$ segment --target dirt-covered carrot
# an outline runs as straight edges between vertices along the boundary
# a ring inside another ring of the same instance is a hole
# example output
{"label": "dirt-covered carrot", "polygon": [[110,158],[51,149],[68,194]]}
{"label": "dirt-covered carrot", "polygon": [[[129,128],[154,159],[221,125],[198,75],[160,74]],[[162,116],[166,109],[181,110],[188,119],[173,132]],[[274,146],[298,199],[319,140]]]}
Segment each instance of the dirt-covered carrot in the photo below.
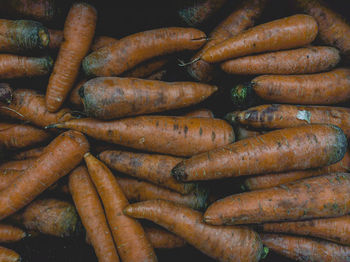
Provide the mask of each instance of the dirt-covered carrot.
{"label": "dirt-covered carrot", "polygon": [[116,248],[114,244],[112,235],[108,226],[104,211],[94,185],[89,176],[87,169],[83,166],[79,166],[73,170],[73,171],[69,176],[69,189],[82,222],[91,242],[99,261],[106,262],[118,262],[119,259]]}
{"label": "dirt-covered carrot", "polygon": [[26,232],[19,228],[11,225],[5,224],[0,224],[0,242],[2,243],[11,242],[15,242],[20,240],[27,236]]}
{"label": "dirt-covered carrot", "polygon": [[5,262],[20,262],[21,260],[21,258],[19,254],[12,250],[4,247],[0,246],[0,261]]}
{"label": "dirt-covered carrot", "polygon": [[0,83],[0,103],[10,104],[12,100],[12,95],[13,91],[9,84],[7,83]]}
{"label": "dirt-covered carrot", "polygon": [[241,2],[243,3],[211,32],[209,36],[209,40],[206,44],[191,60],[196,62],[190,64],[187,69],[190,75],[197,80],[204,82],[208,82],[214,78],[215,69],[212,65],[208,63],[203,60],[196,61],[206,50],[224,41],[229,38],[234,36],[240,33],[250,27],[254,25],[256,19],[259,18],[266,3],[266,0],[249,0]]}
{"label": "dirt-covered carrot", "polygon": [[336,66],[340,60],[339,51],[332,47],[313,46],[315,47],[307,47],[290,50],[267,53],[243,57],[227,61],[221,64],[221,68],[227,73],[232,74],[242,74],[246,75],[253,74],[299,74],[316,73],[329,70]]}
{"label": "dirt-covered carrot", "polygon": [[146,219],[150,220],[181,237],[187,242],[205,254],[219,261],[237,261],[248,262],[259,261],[263,253],[263,247],[258,235],[252,229],[229,226],[213,226],[205,224],[202,220],[202,213],[181,205],[176,204],[169,201],[159,200],[151,200],[130,205],[124,209],[124,213],[132,217]]}
{"label": "dirt-covered carrot", "polygon": [[297,235],[302,235],[321,238],[341,244],[346,245],[350,245],[350,216],[342,216],[336,218],[316,219],[304,221],[281,222],[275,223],[266,223],[262,225],[262,229],[264,232],[283,233]]}
{"label": "dirt-covered carrot", "polygon": [[48,46],[50,50],[58,50],[60,48],[61,44],[63,41],[63,31],[60,30],[48,29],[48,31],[50,39],[49,46]]}
{"label": "dirt-covered carrot", "polygon": [[230,113],[227,117],[232,122],[234,122],[254,128],[273,129],[293,127],[308,124],[332,124],[341,128],[348,137],[350,137],[350,109],[341,107],[319,106],[304,106],[292,105],[270,104],[262,105],[250,108],[244,111]]}
{"label": "dirt-covered carrot", "polygon": [[196,185],[192,183],[182,183],[175,180],[171,175],[171,169],[184,159],[165,155],[149,154],[137,153],[122,151],[107,150],[99,154],[99,159],[105,163],[110,168],[116,171],[144,180],[146,180],[153,183],[173,190],[185,194],[191,192]]}
{"label": "dirt-covered carrot", "polygon": [[51,75],[49,81],[46,94],[46,107],[49,112],[55,112],[59,110],[69,92],[72,88],[78,74],[82,60],[88,52],[94,36],[97,17],[97,13],[94,7],[86,3],[75,3],[71,8],[66,19],[63,32],[64,40],[60,47],[58,55]]}
{"label": "dirt-covered carrot", "polygon": [[334,262],[345,261],[349,261],[350,257],[350,247],[336,244],[331,242],[320,240],[308,238],[285,235],[279,234],[262,234],[261,236],[264,244],[270,249],[275,252],[297,261],[305,262],[310,261]]}
{"label": "dirt-covered carrot", "polygon": [[8,169],[22,171],[20,170],[24,170],[30,167],[36,159],[34,158],[29,159],[21,160],[11,161],[0,164],[0,170],[4,170]]}
{"label": "dirt-covered carrot", "polygon": [[350,101],[350,69],[344,68],[338,68],[329,72],[306,75],[267,75],[259,76],[255,78],[247,84],[239,84],[231,90],[232,99],[235,105],[243,105],[252,100],[257,96],[267,101],[279,103],[302,104],[313,104],[320,105],[335,104],[343,102]]}
{"label": "dirt-covered carrot", "polygon": [[98,77],[88,81],[79,89],[79,93],[84,105],[85,112],[88,116],[104,120],[134,115],[146,114],[180,108],[199,103],[217,91],[217,87],[210,85],[200,83],[186,82],[168,82],[130,78],[108,77]]}
{"label": "dirt-covered carrot", "polygon": [[30,77],[47,75],[51,70],[53,63],[52,58],[47,56],[45,57],[30,57],[20,56],[8,54],[0,54],[0,79],[9,79],[25,77]]}
{"label": "dirt-covered carrot", "polygon": [[339,161],[344,157],[347,147],[347,142],[346,137],[340,128],[332,125],[317,125],[315,124],[272,131],[266,134],[245,139],[229,145],[218,148],[208,152],[196,155],[179,163],[172,171],[173,176],[180,181],[189,181],[218,179],[226,177],[231,177],[282,172],[296,170],[302,170],[310,168],[316,168],[333,164]]}
{"label": "dirt-covered carrot", "polygon": [[24,171],[14,170],[0,170],[0,190],[2,190],[10,186],[14,180],[15,181],[18,177],[22,176],[23,172]]}
{"label": "dirt-covered carrot", "polygon": [[194,110],[189,112],[184,115],[184,116],[191,117],[199,117],[210,118],[214,118],[214,114],[211,110],[204,108],[199,108],[201,109]]}
{"label": "dirt-covered carrot", "polygon": [[180,237],[174,234],[162,229],[153,227],[144,227],[145,232],[149,240],[154,248],[159,249],[169,249],[182,247],[186,245],[186,242]]}
{"label": "dirt-covered carrot", "polygon": [[147,238],[141,225],[138,221],[123,214],[123,210],[129,203],[120,186],[116,178],[112,173],[102,162],[98,160],[89,153],[85,153],[84,157],[88,170],[90,176],[97,190],[103,204],[106,214],[107,220],[111,230],[117,249],[122,261],[157,261],[157,259],[152,246]]}
{"label": "dirt-covered carrot", "polygon": [[137,149],[166,154],[180,156],[191,156],[198,153],[204,152],[234,142],[234,133],[232,128],[226,121],[218,119],[179,117],[157,116],[141,116],[139,117],[129,118],[112,121],[101,121],[93,119],[78,119],[51,125],[48,127],[73,129],[84,133],[96,139],[113,143]]}
{"label": "dirt-covered carrot", "polygon": [[106,76],[118,75],[132,68],[138,64],[151,58],[167,54],[178,51],[187,50],[195,50],[201,47],[206,41],[206,37],[204,33],[196,29],[190,28],[185,28],[172,27],[168,28],[155,29],[134,34],[121,39],[115,43],[99,49],[86,57],[83,61],[83,69],[87,75]]}
{"label": "dirt-covered carrot", "polygon": [[92,45],[91,46],[91,50],[94,51],[95,51],[101,48],[109,45],[118,41],[118,39],[112,37],[104,36],[99,36],[95,38]]}
{"label": "dirt-covered carrot", "polygon": [[264,133],[262,131],[254,130],[250,130],[245,128],[241,126],[237,126],[235,129],[235,133],[238,141],[251,137],[255,137],[260,135]]}

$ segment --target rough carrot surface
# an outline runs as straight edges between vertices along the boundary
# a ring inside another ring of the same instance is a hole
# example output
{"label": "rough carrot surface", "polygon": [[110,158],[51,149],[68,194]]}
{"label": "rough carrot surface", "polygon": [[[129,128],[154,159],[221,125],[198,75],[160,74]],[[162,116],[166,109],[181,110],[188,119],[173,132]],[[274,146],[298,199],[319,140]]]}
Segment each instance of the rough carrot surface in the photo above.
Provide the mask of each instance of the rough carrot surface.
{"label": "rough carrot surface", "polygon": [[7,262],[20,262],[21,260],[21,258],[19,254],[12,250],[4,247],[0,246],[0,261]]}
{"label": "rough carrot surface", "polygon": [[149,240],[154,248],[162,249],[166,249],[177,248],[185,246],[186,244],[185,240],[178,236],[165,230],[153,227],[144,227],[145,232]]}
{"label": "rough carrot surface", "polygon": [[156,71],[161,69],[169,62],[169,58],[167,57],[162,56],[160,57],[156,57],[152,59],[146,60],[145,62],[141,63],[135,67],[128,71],[123,74],[124,77],[145,78],[146,78]]}
{"label": "rough carrot surface", "polygon": [[199,117],[210,118],[214,118],[214,113],[210,110],[205,108],[201,108],[201,109],[194,110],[189,112],[185,114],[185,116],[190,117]]}
{"label": "rough carrot surface", "polygon": [[4,224],[0,224],[0,242],[2,243],[11,242],[15,242],[20,240],[27,236],[27,234],[21,229],[17,227],[10,225]]}
{"label": "rough carrot surface", "polygon": [[36,158],[41,155],[44,151],[45,147],[37,147],[32,149],[26,150],[16,153],[11,156],[11,159],[18,160],[23,160],[32,158]]}
{"label": "rough carrot surface", "polygon": [[13,181],[15,181],[18,177],[22,176],[23,172],[24,171],[14,170],[0,170],[0,190],[1,190],[5,189],[11,185]]}
{"label": "rough carrot surface", "polygon": [[31,166],[35,161],[37,159],[33,158],[31,159],[20,160],[14,161],[9,161],[2,164],[0,164],[0,170],[7,170],[5,169],[17,170],[19,171],[24,170]]}
{"label": "rough carrot surface", "polygon": [[8,83],[0,83],[0,103],[10,104],[11,103],[13,94],[13,90],[12,89]]}

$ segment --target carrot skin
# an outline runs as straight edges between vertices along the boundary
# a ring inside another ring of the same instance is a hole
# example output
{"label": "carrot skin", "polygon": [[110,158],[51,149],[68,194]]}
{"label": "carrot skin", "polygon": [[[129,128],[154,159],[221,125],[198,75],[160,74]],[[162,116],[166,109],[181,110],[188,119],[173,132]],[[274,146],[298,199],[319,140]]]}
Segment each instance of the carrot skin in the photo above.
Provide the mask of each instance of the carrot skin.
{"label": "carrot skin", "polygon": [[22,176],[23,172],[24,171],[14,170],[0,170],[0,190],[3,190],[10,186],[18,177]]}
{"label": "carrot skin", "polygon": [[29,159],[13,161],[6,162],[2,164],[0,164],[0,170],[6,170],[8,169],[13,170],[22,171],[30,167],[36,159],[34,158],[30,158],[32,159]]}
{"label": "carrot skin", "polygon": [[21,258],[19,254],[12,250],[4,247],[0,246],[0,261],[5,262],[20,262],[21,260]]}
{"label": "carrot skin", "polygon": [[12,95],[13,91],[9,84],[5,83],[0,83],[0,103],[10,104],[12,100]]}
{"label": "carrot skin", "polygon": [[101,48],[117,42],[119,40],[117,39],[112,37],[104,36],[97,36],[99,37],[95,37],[95,38],[92,45],[91,44],[91,49],[93,52],[96,51]]}
{"label": "carrot skin", "polygon": [[214,118],[214,113],[210,110],[205,108],[201,108],[201,109],[194,110],[189,112],[184,115],[184,116],[191,117],[199,117],[210,118]]}
{"label": "carrot skin", "polygon": [[82,86],[87,82],[87,79],[85,78],[81,80],[76,84],[76,85],[71,91],[69,97],[69,102],[75,107],[79,109],[83,109],[84,107],[82,100],[79,94],[79,91]]}
{"label": "carrot skin", "polygon": [[155,58],[147,60],[128,71],[123,74],[124,77],[145,78],[146,78],[156,71],[161,69],[169,62],[169,58],[167,57],[155,57]]}
{"label": "carrot skin", "polygon": [[35,148],[23,151],[16,153],[11,156],[11,159],[16,160],[23,160],[32,158],[36,158],[43,154],[45,147],[39,147]]}
{"label": "carrot skin", "polygon": [[63,41],[63,31],[60,30],[48,29],[48,31],[50,39],[49,46],[48,46],[50,50],[58,50],[60,48],[61,44]]}
{"label": "carrot skin", "polygon": [[237,139],[237,141],[239,141],[247,138],[259,136],[260,135],[264,133],[262,131],[252,130],[247,129],[241,126],[239,126],[235,128],[235,132]]}
{"label": "carrot skin", "polygon": [[169,249],[182,247],[186,245],[186,243],[183,239],[176,235],[165,230],[157,228],[151,227],[144,227],[145,232],[147,236],[153,247],[153,248],[160,249]]}
{"label": "carrot skin", "polygon": [[15,242],[19,241],[27,236],[27,235],[22,229],[15,227],[11,225],[4,224],[0,224],[0,242],[2,243]]}

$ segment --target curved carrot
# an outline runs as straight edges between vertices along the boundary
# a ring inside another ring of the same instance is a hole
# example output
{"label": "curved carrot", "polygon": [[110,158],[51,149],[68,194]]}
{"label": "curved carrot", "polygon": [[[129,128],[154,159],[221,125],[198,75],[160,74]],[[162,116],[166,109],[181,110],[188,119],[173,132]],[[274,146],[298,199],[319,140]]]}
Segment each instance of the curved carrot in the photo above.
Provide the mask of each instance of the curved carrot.
{"label": "curved carrot", "polygon": [[52,50],[58,50],[60,48],[61,44],[63,41],[64,40],[63,35],[63,31],[60,30],[48,29],[50,40],[49,45],[49,49]]}
{"label": "curved carrot", "polygon": [[0,242],[2,243],[11,242],[15,242],[20,240],[26,237],[28,235],[22,229],[15,227],[11,225],[4,224],[0,224]]}
{"label": "curved carrot", "polygon": [[36,158],[43,154],[45,147],[39,147],[35,148],[23,151],[16,153],[11,156],[11,159],[18,160],[23,160],[32,158]]}
{"label": "curved carrot", "polygon": [[122,261],[157,261],[156,256],[149,240],[146,238],[144,230],[138,221],[123,214],[123,210],[129,203],[116,179],[109,169],[101,162],[94,157],[90,153],[86,153],[84,157],[91,179],[95,185],[104,207],[108,223],[110,227],[117,249]]}
{"label": "curved carrot", "polygon": [[210,118],[214,118],[214,113],[210,110],[205,108],[201,108],[201,109],[194,110],[189,112],[184,115],[184,116],[191,117],[199,117]]}
{"label": "curved carrot", "polygon": [[35,162],[36,158],[33,158],[29,159],[13,161],[6,162],[2,164],[0,164],[0,170],[4,170],[9,169],[13,170],[22,171],[28,168]]}
{"label": "curved carrot", "polygon": [[69,190],[71,193],[76,207],[85,229],[95,251],[98,260],[102,262],[118,262],[119,259],[116,248],[113,241],[112,235],[108,226],[102,205],[94,185],[89,176],[87,169],[83,166],[76,167],[69,176]]}
{"label": "curved carrot", "polygon": [[22,176],[23,172],[24,171],[18,170],[0,170],[0,191],[7,188],[8,187],[19,177]]}
{"label": "curved carrot", "polygon": [[12,95],[13,91],[9,84],[5,83],[0,83],[0,103],[10,104],[12,100]]}
{"label": "curved carrot", "polygon": [[54,112],[58,111],[72,87],[77,77],[82,60],[88,52],[94,36],[97,17],[97,13],[94,7],[86,3],[75,3],[71,8],[66,19],[63,33],[64,35],[64,41],[61,46],[51,75],[49,81],[46,94],[46,107],[49,112]]}
{"label": "curved carrot", "polygon": [[4,247],[0,246],[0,261],[5,262],[20,262],[21,260],[21,258],[19,254],[12,250]]}
{"label": "curved carrot", "polygon": [[154,248],[159,249],[169,249],[182,247],[186,245],[186,243],[183,239],[176,235],[165,230],[153,227],[144,227],[145,232],[149,240]]}
{"label": "curved carrot", "polygon": [[259,261],[263,252],[263,248],[259,237],[255,232],[248,228],[244,228],[228,226],[213,226],[205,224],[202,220],[202,213],[183,206],[168,201],[160,200],[150,200],[129,205],[124,209],[124,213],[132,217],[146,219],[150,220],[155,223],[160,225],[170,231],[181,237],[187,242],[205,254],[219,261]]}

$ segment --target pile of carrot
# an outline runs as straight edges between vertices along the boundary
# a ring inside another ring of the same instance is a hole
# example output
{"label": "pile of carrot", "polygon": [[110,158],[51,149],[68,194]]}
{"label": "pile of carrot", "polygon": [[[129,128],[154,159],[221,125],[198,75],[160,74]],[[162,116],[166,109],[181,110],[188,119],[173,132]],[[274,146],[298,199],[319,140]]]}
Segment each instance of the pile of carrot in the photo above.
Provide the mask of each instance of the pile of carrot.
{"label": "pile of carrot", "polygon": [[[225,0],[204,0],[184,3],[173,9],[174,15],[182,20],[170,27],[161,25],[125,35],[107,35],[98,25],[105,12],[97,5],[74,1],[66,8],[57,0],[6,0],[0,5],[8,12],[0,14],[0,240],[6,247],[0,246],[0,261],[20,261],[26,254],[8,249],[6,245],[43,234],[59,237],[74,237],[90,245],[99,261],[157,261],[158,249],[175,249],[189,245],[216,261],[234,261],[255,262],[270,256],[269,250],[297,261],[350,261],[350,112],[350,70],[347,66],[350,56],[350,24],[322,0],[290,0],[291,12],[289,16],[276,19],[268,15],[269,0],[244,0],[235,5]],[[217,21],[210,32],[202,25]],[[230,83],[230,88],[224,88],[223,81]],[[29,83],[39,83],[36,89]],[[177,78],[172,77],[177,72],[181,72]]]}

